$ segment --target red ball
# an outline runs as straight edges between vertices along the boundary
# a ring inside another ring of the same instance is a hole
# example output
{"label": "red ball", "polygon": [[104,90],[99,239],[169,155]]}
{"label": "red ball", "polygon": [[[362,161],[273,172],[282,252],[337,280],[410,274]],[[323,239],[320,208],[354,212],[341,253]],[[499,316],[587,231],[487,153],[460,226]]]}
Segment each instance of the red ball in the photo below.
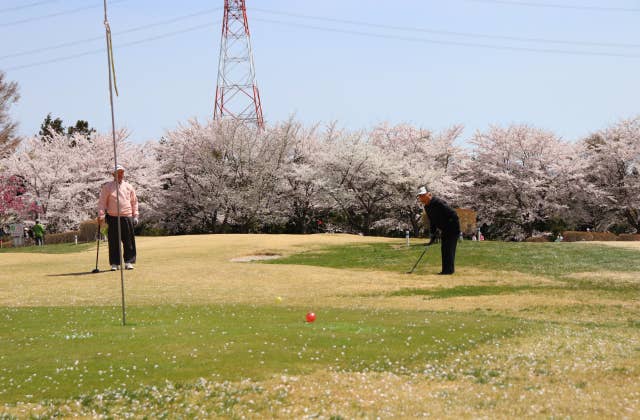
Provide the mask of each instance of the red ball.
{"label": "red ball", "polygon": [[306,315],[306,321],[310,323],[315,321],[316,317],[316,314],[313,312],[308,312]]}

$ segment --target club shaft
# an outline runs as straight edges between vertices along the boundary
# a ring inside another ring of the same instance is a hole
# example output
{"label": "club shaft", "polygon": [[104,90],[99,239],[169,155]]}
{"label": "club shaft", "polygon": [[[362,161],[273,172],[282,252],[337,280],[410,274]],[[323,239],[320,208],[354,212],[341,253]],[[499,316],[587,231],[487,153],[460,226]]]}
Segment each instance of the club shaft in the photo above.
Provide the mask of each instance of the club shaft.
{"label": "club shaft", "polygon": [[412,273],[415,269],[425,254],[428,248],[429,247],[425,247],[424,251],[423,251],[418,259],[414,265],[408,273]]}
{"label": "club shaft", "polygon": [[100,225],[98,222],[97,240],[97,244],[96,261],[96,266],[95,268],[97,271],[98,267],[99,256],[100,240],[101,233],[100,230]]}

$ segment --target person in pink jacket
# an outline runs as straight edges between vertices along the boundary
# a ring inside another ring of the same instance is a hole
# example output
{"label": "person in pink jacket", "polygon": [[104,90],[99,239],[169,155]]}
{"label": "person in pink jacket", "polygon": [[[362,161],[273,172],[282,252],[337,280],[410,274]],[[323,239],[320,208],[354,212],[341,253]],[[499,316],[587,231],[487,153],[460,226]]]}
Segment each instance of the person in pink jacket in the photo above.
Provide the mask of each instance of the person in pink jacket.
{"label": "person in pink jacket", "polygon": [[[133,269],[136,261],[136,248],[134,232],[134,228],[138,223],[138,202],[134,188],[128,182],[124,181],[125,170],[121,165],[117,165],[114,175],[114,181],[107,182],[101,188],[98,206],[98,222],[100,226],[106,221],[108,228],[109,260],[112,272],[118,270],[121,263],[118,240],[118,216],[120,216],[120,225],[124,259],[126,269]],[[118,207],[118,197],[119,199],[119,210]]]}

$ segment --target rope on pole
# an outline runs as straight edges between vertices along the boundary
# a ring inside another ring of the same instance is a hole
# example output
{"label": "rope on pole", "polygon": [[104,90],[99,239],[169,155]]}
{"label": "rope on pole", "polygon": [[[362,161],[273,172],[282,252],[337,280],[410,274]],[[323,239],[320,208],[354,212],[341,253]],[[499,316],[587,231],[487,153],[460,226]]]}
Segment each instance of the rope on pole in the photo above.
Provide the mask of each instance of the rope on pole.
{"label": "rope on pole", "polygon": [[106,32],[107,41],[108,57],[109,58],[111,74],[113,78],[113,85],[116,95],[119,96],[114,60],[113,53],[112,34],[109,23],[106,16],[106,11],[105,13],[105,21],[104,21]]}

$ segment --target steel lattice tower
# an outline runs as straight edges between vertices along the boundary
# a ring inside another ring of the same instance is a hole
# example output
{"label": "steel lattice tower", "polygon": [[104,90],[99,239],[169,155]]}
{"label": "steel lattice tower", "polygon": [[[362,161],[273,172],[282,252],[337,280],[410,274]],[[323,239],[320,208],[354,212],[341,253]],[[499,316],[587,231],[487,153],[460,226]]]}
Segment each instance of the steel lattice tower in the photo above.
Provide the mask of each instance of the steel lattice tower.
{"label": "steel lattice tower", "polygon": [[224,15],[222,26],[221,42],[217,83],[214,116],[214,120],[228,117],[256,124],[260,128],[264,128],[264,123],[259,92],[255,76],[255,72],[245,0],[225,0]]}

